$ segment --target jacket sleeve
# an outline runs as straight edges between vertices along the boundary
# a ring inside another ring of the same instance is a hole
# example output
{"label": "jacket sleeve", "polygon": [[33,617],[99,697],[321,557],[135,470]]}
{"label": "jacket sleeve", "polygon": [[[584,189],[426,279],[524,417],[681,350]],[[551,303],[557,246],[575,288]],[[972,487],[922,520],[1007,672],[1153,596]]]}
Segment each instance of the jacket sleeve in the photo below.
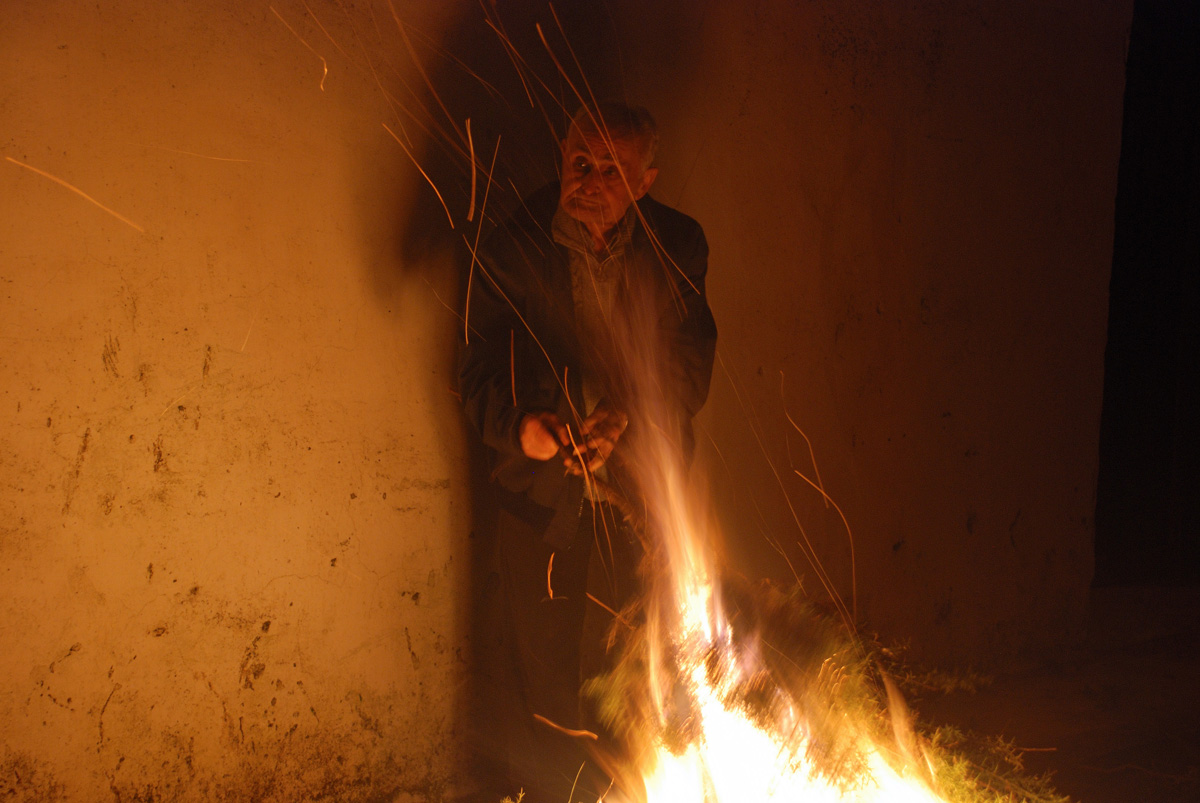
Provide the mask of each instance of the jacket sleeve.
{"label": "jacket sleeve", "polygon": [[557,379],[542,344],[552,346],[552,325],[547,323],[546,289],[540,266],[547,258],[537,237],[518,225],[498,228],[480,250],[467,302],[466,341],[462,346],[458,377],[463,406],[467,417],[491,453],[491,476],[498,489],[498,503],[558,549],[571,545],[577,530],[583,479],[565,474],[560,461],[537,461],[525,456],[520,447],[518,427],[525,413],[556,410],[563,396],[558,390]]}
{"label": "jacket sleeve", "polygon": [[685,246],[675,256],[675,263],[671,268],[676,290],[673,303],[666,305],[659,321],[660,334],[666,350],[667,389],[685,422],[689,422],[700,410],[707,399],[714,360],[717,332],[715,322],[707,301],[705,283],[707,270],[708,246],[701,227],[689,219],[693,231],[683,240]]}

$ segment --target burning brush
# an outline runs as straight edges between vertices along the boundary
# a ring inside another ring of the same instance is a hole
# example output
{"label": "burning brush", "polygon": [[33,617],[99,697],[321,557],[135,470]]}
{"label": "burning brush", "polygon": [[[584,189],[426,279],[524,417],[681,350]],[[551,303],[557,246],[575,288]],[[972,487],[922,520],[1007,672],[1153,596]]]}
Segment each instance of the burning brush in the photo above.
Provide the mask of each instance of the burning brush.
{"label": "burning brush", "polygon": [[1023,777],[1019,754],[1002,741],[971,740],[947,729],[920,735],[911,725],[900,693],[889,677],[904,672],[878,645],[863,642],[835,612],[824,610],[801,593],[716,574],[708,557],[703,530],[695,527],[682,496],[667,490],[664,509],[653,510],[647,519],[634,514],[646,508],[631,504],[606,485],[605,492],[643,540],[643,595],[623,609],[609,636],[617,657],[611,671],[588,682],[585,689],[616,746],[607,749],[591,739],[586,744],[597,763],[614,779],[602,800],[641,803],[714,803],[780,801],[998,802],[1064,803],[1044,778]]}

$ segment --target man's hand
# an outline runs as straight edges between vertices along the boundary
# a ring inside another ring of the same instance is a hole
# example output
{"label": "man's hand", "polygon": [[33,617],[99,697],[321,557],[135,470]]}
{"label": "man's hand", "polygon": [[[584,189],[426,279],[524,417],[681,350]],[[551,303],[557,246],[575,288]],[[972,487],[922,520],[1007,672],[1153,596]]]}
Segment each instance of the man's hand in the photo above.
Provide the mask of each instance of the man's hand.
{"label": "man's hand", "polygon": [[555,413],[546,412],[526,414],[519,424],[519,439],[522,452],[531,459],[542,461],[548,460],[557,455],[561,447],[569,442],[568,430]]}
{"label": "man's hand", "polygon": [[595,471],[607,461],[628,424],[628,416],[621,412],[609,408],[602,403],[580,426],[580,441],[575,448],[575,456],[578,461],[575,465],[585,467],[588,472]]}

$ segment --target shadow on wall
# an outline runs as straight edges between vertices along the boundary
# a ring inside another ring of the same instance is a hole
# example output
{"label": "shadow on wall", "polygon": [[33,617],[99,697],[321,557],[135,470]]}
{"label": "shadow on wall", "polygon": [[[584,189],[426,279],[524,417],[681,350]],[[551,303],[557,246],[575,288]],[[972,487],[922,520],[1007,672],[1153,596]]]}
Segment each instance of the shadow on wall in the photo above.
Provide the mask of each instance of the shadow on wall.
{"label": "shadow on wall", "polygon": [[[393,45],[393,59],[404,59],[422,85],[399,86],[394,94],[392,130],[420,189],[397,227],[393,246],[396,259],[387,264],[411,269],[454,250],[460,258],[519,203],[521,195],[556,178],[556,143],[570,114],[579,106],[575,91],[608,95],[619,85],[619,66],[613,25],[604,9],[574,5],[555,14],[545,2],[522,2],[495,9],[473,7],[463,14],[440,41],[431,41],[400,21]],[[376,279],[380,287],[389,287],[393,278],[384,274]]]}
{"label": "shadow on wall", "polygon": [[[381,41],[388,62],[398,64],[391,76],[410,75],[410,81],[396,79],[386,87],[393,116],[387,125],[395,133],[403,169],[420,188],[411,203],[395,203],[404,210],[386,259],[377,260],[376,286],[385,294],[395,281],[394,270],[414,270],[457,250],[459,258],[512,210],[531,190],[557,179],[558,143],[581,98],[622,98],[638,104],[647,100],[630,76],[657,76],[700,43],[685,40],[698,35],[698,26],[678,27],[679,10],[666,6],[645,9],[636,4],[551,4],[543,0],[523,0],[504,4],[470,4],[436,42],[408,24],[401,13]],[[633,45],[621,39],[633,29],[639,33]]]}

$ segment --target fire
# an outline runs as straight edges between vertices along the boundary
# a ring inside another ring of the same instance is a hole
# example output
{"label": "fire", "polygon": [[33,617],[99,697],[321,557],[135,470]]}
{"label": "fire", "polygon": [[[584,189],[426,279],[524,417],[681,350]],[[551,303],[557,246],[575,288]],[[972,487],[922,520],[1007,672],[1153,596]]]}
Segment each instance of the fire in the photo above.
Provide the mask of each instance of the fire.
{"label": "fire", "polygon": [[650,498],[658,501],[648,582],[644,627],[646,718],[641,756],[634,758],[647,803],[763,803],[767,801],[924,803],[945,800],[930,789],[929,771],[880,729],[881,707],[873,708],[874,717],[838,700],[846,679],[840,655],[825,656],[813,677],[797,679],[803,688],[797,694],[796,679],[777,677],[763,654],[775,648],[753,632],[740,633],[722,609],[720,587],[708,530],[686,490],[686,483],[662,444],[659,454],[643,454],[642,483]]}
{"label": "fire", "polygon": [[[942,800],[914,775],[907,776],[890,765],[860,722],[845,721],[862,761],[854,778],[825,777],[805,758],[810,748],[802,712],[786,701],[777,710],[777,719],[765,726],[739,710],[737,688],[747,674],[733,648],[733,634],[728,627],[717,628],[709,617],[712,612],[712,586],[700,586],[710,593],[693,595],[682,604],[682,625],[674,646],[681,659],[676,684],[682,685],[690,702],[692,740],[683,751],[672,750],[660,741],[643,771],[647,803],[762,803],[766,801],[822,801],[912,803]],[[721,668],[714,683],[714,662]],[[660,700],[666,697],[661,689],[655,696]]]}

